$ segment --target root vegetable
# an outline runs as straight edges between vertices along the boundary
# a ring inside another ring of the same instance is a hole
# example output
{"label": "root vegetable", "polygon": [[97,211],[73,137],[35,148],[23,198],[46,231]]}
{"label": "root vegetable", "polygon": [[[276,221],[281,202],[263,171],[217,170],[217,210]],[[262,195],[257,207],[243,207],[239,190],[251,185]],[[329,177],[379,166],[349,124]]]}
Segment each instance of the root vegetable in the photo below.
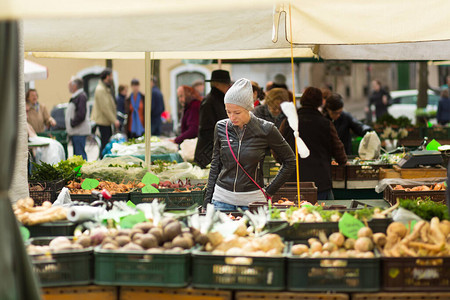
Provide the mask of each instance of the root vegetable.
{"label": "root vegetable", "polygon": [[427,243],[429,241],[428,232],[430,227],[429,223],[425,223],[425,224],[420,230],[420,238],[423,242]]}
{"label": "root vegetable", "polygon": [[322,244],[319,242],[313,242],[310,247],[311,252],[315,253],[316,252],[321,252],[322,250]]}
{"label": "root vegetable", "polygon": [[345,242],[345,238],[341,233],[337,232],[336,233],[332,233],[329,237],[329,241],[336,245],[337,247],[341,247],[344,243]]}
{"label": "root vegetable", "polygon": [[317,242],[318,242],[320,241],[316,238],[310,238],[309,240],[308,238],[308,243],[311,247],[312,243]]}
{"label": "root vegetable", "polygon": [[181,234],[182,230],[181,225],[178,221],[174,221],[169,223],[164,227],[163,228],[163,239],[166,241],[170,241],[174,239],[177,235]]}
{"label": "root vegetable", "polygon": [[57,237],[50,241],[49,246],[51,248],[60,248],[71,245],[72,244],[70,240],[66,237],[64,237],[60,236],[62,237]]}
{"label": "root vegetable", "polygon": [[323,246],[322,249],[326,251],[332,252],[337,250],[338,248],[334,243],[330,242],[326,242]]}
{"label": "root vegetable", "polygon": [[344,248],[348,250],[354,249],[355,241],[355,240],[351,238],[347,238],[349,239],[345,240],[344,244]]}
{"label": "root vegetable", "polygon": [[383,233],[375,233],[372,238],[375,244],[380,247],[384,247],[387,241],[387,238],[385,234]]}
{"label": "root vegetable", "polygon": [[131,242],[131,240],[129,236],[125,236],[121,235],[123,236],[117,236],[115,239],[115,240],[118,244],[121,247]]}
{"label": "root vegetable", "polygon": [[406,245],[410,242],[415,240],[419,237],[420,233],[420,231],[422,228],[427,223],[424,221],[419,221],[419,222],[415,224],[414,228],[412,233],[408,235],[402,240],[401,241],[402,244],[406,244]]}
{"label": "root vegetable", "polygon": [[362,252],[371,251],[373,248],[373,243],[371,239],[367,237],[361,237],[357,239],[355,243],[355,250]]}
{"label": "root vegetable", "polygon": [[430,251],[434,251],[438,252],[444,250],[445,246],[444,244],[438,245],[432,245],[421,242],[414,242],[412,241],[407,244],[411,247],[412,247],[425,249]]}
{"label": "root vegetable", "polygon": [[439,220],[437,217],[433,217],[430,222],[430,238],[434,240],[432,241],[436,244],[441,244],[446,242],[446,238],[442,232],[441,232],[439,224],[440,224]]}
{"label": "root vegetable", "polygon": [[372,238],[373,234],[372,230],[368,227],[363,227],[360,229],[359,230],[357,234],[358,238],[365,237]]}
{"label": "root vegetable", "polygon": [[158,227],[154,227],[150,229],[148,233],[151,234],[157,239],[159,245],[160,244],[163,242],[163,232],[162,228]]}
{"label": "root vegetable", "polygon": [[412,249],[407,248],[409,247],[403,244],[399,244],[399,249],[400,253],[406,255],[404,256],[409,256],[413,257],[417,256],[417,252],[416,254]]}
{"label": "root vegetable", "polygon": [[157,238],[153,235],[149,233],[142,235],[141,240],[141,246],[145,249],[153,248],[158,247],[158,242]]}
{"label": "root vegetable", "polygon": [[77,237],[76,243],[80,244],[83,248],[86,248],[90,246],[91,245],[91,241],[90,237],[84,235]]}
{"label": "root vegetable", "polygon": [[127,244],[121,248],[119,249],[121,250],[128,251],[132,250],[130,251],[138,251],[145,250],[139,245],[131,242]]}
{"label": "root vegetable", "polygon": [[387,229],[387,234],[388,236],[395,235],[401,238],[405,237],[407,233],[407,229],[405,225],[399,222],[394,222],[390,224]]}

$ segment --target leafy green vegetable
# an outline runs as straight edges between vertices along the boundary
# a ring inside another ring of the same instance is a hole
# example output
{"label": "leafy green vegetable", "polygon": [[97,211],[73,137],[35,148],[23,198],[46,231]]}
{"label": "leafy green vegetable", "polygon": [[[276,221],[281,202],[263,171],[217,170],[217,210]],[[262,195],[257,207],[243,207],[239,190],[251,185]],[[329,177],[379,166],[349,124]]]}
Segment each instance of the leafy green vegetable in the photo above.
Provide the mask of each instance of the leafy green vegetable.
{"label": "leafy green vegetable", "polygon": [[33,163],[34,168],[30,177],[31,180],[44,181],[48,181],[59,180],[63,179],[66,181],[72,180],[77,177],[79,169],[76,169],[85,163],[85,160],[80,156],[74,156],[64,161],[62,161],[57,164],[53,165],[43,162],[39,164]]}
{"label": "leafy green vegetable", "polygon": [[439,203],[432,201],[428,196],[424,199],[420,198],[414,199],[408,199],[400,200],[400,206],[414,213],[424,220],[430,221],[433,217],[437,217],[441,220],[450,220],[447,206],[445,204]]}

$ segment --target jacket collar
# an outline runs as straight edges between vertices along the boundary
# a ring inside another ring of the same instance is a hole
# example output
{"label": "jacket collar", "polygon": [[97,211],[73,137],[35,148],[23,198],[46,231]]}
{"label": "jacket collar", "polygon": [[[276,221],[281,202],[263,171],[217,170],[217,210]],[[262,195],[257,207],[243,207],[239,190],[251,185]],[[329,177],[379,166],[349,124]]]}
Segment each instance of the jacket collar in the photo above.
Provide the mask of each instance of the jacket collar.
{"label": "jacket collar", "polygon": [[83,89],[81,88],[77,90],[71,95],[71,98],[74,98],[81,94],[83,91]]}

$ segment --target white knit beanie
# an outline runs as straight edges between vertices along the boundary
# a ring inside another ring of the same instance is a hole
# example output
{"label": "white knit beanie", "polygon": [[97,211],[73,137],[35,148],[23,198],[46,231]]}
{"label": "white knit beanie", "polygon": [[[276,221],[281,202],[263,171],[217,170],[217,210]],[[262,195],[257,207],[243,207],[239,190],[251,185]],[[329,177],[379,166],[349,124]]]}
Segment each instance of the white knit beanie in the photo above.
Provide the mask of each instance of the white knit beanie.
{"label": "white knit beanie", "polygon": [[253,92],[251,82],[249,79],[241,78],[234,83],[226,93],[224,99],[224,103],[226,104],[228,103],[237,105],[242,107],[250,111],[254,109]]}

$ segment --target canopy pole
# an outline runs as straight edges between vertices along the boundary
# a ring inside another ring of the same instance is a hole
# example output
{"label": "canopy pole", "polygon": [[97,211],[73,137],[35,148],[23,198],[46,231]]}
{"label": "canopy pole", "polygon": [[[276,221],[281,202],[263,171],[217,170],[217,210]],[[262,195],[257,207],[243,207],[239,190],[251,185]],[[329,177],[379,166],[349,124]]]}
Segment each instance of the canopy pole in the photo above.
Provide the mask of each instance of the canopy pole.
{"label": "canopy pole", "polygon": [[152,52],[145,52],[145,167],[150,171],[151,161],[151,114],[152,92],[152,75],[153,71],[152,66]]}
{"label": "canopy pole", "polygon": [[[295,107],[297,107],[296,105],[295,90],[295,82],[294,63],[293,44],[292,40],[293,36],[292,27],[291,6],[291,4],[289,4],[289,11],[290,33],[290,38],[291,60],[291,70],[292,74],[293,96],[293,102]],[[297,140],[296,138],[294,139],[295,143],[295,149],[296,165],[297,185],[298,207],[302,206],[301,205],[300,188],[299,171],[299,167],[298,150]]]}

